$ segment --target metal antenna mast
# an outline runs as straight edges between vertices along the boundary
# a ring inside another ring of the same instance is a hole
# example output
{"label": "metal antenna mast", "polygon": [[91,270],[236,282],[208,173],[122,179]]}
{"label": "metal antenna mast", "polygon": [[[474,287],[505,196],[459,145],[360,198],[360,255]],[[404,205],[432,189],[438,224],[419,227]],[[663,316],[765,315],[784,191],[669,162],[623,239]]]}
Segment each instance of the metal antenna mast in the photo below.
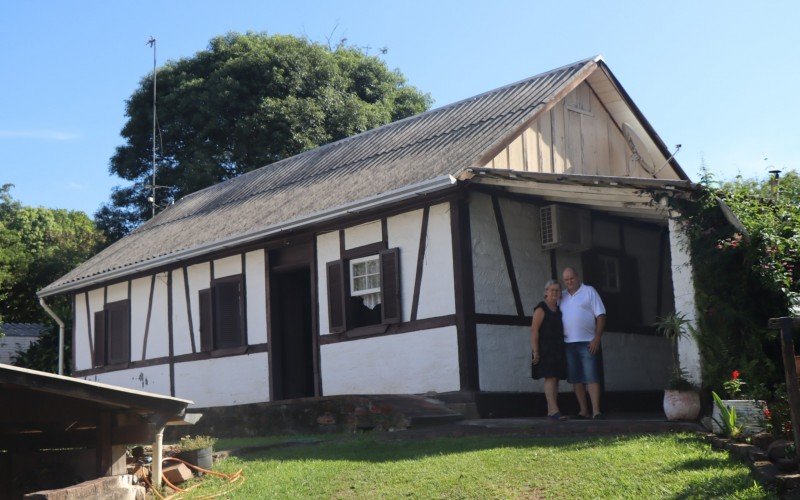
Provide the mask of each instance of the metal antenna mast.
{"label": "metal antenna mast", "polygon": [[156,57],[156,39],[151,36],[148,41],[147,44],[153,48],[153,114],[152,137],[152,180],[150,201],[152,210],[152,217],[154,217],[157,203],[156,200],[156,128],[157,124],[156,111],[156,86],[157,80]]}

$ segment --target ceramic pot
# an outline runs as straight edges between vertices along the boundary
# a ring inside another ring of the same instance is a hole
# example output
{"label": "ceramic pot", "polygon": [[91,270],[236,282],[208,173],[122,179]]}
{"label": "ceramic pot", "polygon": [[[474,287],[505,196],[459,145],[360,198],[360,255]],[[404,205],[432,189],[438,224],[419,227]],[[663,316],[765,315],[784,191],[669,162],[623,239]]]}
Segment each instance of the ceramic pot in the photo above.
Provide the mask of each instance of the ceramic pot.
{"label": "ceramic pot", "polygon": [[[749,400],[722,400],[724,405],[728,408],[735,408],[737,416],[737,426],[741,426],[743,435],[751,435],[764,431],[764,423],[763,408],[765,404],[763,401]],[[725,432],[722,422],[721,414],[719,408],[714,404],[712,412],[712,431],[716,433],[720,434]]]}
{"label": "ceramic pot", "polygon": [[693,390],[684,391],[674,390],[665,390],[664,397],[663,406],[665,414],[668,420],[685,420],[692,421],[697,419],[699,415],[701,407],[699,394]]}

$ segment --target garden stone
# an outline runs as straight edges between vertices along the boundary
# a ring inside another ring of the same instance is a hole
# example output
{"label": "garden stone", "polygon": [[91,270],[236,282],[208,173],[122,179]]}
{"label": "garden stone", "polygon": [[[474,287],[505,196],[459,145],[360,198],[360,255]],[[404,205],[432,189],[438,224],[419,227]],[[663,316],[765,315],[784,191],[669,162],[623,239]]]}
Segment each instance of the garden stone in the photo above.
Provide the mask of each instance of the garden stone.
{"label": "garden stone", "polygon": [[780,458],[774,461],[777,468],[782,472],[796,472],[798,469],[797,463],[793,459],[785,458]]}
{"label": "garden stone", "polygon": [[772,433],[766,432],[763,432],[755,434],[751,437],[751,443],[756,446],[762,449],[762,450],[766,450],[771,443],[776,439]]}
{"label": "garden stone", "polygon": [[780,458],[786,458],[786,448],[789,444],[788,440],[782,439],[777,439],[768,446],[767,450],[767,454],[771,461],[775,461]]}

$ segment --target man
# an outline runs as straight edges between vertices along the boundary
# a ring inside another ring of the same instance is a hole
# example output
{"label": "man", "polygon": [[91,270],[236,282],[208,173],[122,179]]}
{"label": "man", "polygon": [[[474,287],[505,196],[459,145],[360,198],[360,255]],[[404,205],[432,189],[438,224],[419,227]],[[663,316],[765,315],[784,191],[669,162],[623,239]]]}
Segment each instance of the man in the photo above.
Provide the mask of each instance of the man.
{"label": "man", "polygon": [[[562,276],[565,287],[563,291],[560,307],[562,312],[568,369],[568,382],[572,384],[580,409],[579,418],[603,419],[600,409],[600,376],[599,355],[601,347],[601,340],[606,320],[606,310],[599,295],[593,287],[581,283],[578,274],[574,268],[568,267],[563,270]],[[587,388],[593,409],[590,414],[587,402]]]}

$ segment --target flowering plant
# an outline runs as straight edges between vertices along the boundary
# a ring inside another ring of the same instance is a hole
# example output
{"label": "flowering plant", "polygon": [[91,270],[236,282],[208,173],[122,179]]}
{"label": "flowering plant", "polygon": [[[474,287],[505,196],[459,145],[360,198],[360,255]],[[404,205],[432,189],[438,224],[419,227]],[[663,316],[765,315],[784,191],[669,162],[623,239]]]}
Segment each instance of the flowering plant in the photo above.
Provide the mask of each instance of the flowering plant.
{"label": "flowering plant", "polygon": [[723,383],[723,387],[729,399],[735,399],[740,396],[743,390],[743,386],[747,384],[740,378],[740,373],[738,370],[734,370],[731,375],[731,378]]}

